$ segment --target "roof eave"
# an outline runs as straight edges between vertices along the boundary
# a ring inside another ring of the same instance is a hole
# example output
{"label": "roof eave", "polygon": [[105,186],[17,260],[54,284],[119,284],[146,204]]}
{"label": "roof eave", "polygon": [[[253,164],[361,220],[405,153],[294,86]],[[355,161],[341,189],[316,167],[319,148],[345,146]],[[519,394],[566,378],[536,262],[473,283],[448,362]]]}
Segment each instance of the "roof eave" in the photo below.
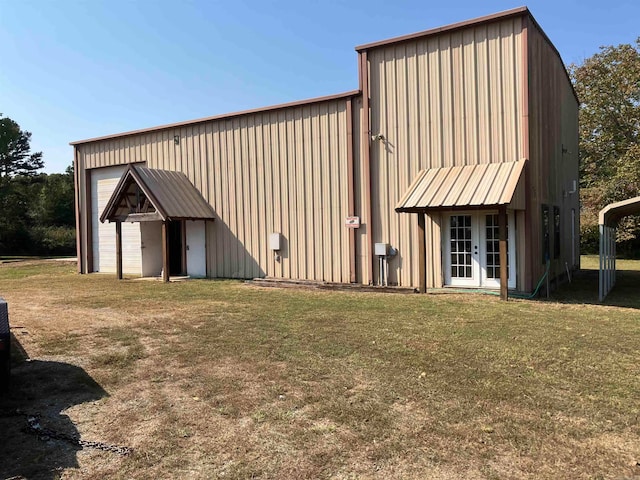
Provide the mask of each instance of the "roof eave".
{"label": "roof eave", "polygon": [[347,92],[331,95],[313,98],[247,110],[228,113],[207,117],[141,129],[76,141],[70,142],[69,145],[74,146],[100,141],[130,136],[157,131],[188,126],[211,121],[227,119],[246,115],[264,113],[289,108],[303,106],[328,101],[354,97],[361,94],[360,90],[353,90]]}
{"label": "roof eave", "polygon": [[526,5],[516,8],[472,19],[443,26],[423,31],[379,41],[369,43],[354,47],[356,51],[360,52],[374,48],[408,41],[416,39],[453,31],[465,28],[508,18],[527,14],[531,15]]}

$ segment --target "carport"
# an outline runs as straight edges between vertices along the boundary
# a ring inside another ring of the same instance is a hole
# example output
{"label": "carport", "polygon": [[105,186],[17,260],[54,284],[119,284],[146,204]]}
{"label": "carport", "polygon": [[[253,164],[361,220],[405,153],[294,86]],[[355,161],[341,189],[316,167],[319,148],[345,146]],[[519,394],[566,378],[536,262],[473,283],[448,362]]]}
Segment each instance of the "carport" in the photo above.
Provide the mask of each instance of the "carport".
{"label": "carport", "polygon": [[640,196],[607,205],[599,213],[600,250],[599,259],[599,301],[603,301],[616,283],[616,229],[619,220],[626,216],[640,214]]}

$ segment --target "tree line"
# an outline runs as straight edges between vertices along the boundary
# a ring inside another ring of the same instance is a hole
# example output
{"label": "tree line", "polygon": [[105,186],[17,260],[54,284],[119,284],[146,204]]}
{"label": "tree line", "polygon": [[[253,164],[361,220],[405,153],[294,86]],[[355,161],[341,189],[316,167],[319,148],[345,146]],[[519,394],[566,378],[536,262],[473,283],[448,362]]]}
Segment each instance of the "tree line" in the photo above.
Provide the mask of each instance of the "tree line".
{"label": "tree line", "polygon": [[[581,253],[597,253],[599,236],[598,223],[598,211],[608,204],[640,195],[640,36],[633,45],[629,44],[601,47],[600,51],[579,65],[571,65],[569,71],[580,101],[580,151]],[[617,229],[617,251],[628,256],[640,256],[640,216],[628,216],[621,220]]]}
{"label": "tree line", "polygon": [[66,255],[75,254],[74,176],[72,167],[67,168],[64,174],[52,174],[38,173],[44,166],[41,152],[31,153],[30,148],[31,133],[22,130],[16,122],[0,114],[0,256],[15,255]]}

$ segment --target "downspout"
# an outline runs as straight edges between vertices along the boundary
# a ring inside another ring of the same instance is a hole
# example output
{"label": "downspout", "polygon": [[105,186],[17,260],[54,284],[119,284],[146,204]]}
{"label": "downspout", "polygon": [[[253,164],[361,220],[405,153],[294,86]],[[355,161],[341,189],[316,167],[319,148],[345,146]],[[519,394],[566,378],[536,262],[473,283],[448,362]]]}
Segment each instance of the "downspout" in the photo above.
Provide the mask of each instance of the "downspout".
{"label": "downspout", "polygon": [[74,153],[73,163],[74,169],[74,186],[75,214],[76,236],[77,271],[79,274],[83,273],[82,242],[80,208],[80,201],[79,194],[80,196],[79,173],[79,155],[77,147],[73,145]]}
{"label": "downspout", "polygon": [[373,251],[373,225],[371,201],[371,185],[370,162],[370,111],[368,59],[366,49],[360,53],[359,74],[363,99],[361,132],[362,134],[362,152],[363,162],[362,177],[364,192],[364,210],[366,217],[367,250],[365,263],[367,267],[368,279],[368,284],[373,284],[373,264],[374,260]]}
{"label": "downspout", "polygon": [[[349,216],[355,215],[355,196],[353,142],[353,120],[352,107],[353,97],[349,97],[346,102],[347,128],[347,155],[348,211]],[[355,234],[356,232],[354,228],[349,228],[349,279],[350,283],[357,283],[357,274],[356,239]]]}
{"label": "downspout", "polygon": [[85,270],[87,274],[93,272],[93,222],[92,215],[93,209],[92,202],[91,179],[91,170],[84,169],[85,195],[84,207],[85,217]]}

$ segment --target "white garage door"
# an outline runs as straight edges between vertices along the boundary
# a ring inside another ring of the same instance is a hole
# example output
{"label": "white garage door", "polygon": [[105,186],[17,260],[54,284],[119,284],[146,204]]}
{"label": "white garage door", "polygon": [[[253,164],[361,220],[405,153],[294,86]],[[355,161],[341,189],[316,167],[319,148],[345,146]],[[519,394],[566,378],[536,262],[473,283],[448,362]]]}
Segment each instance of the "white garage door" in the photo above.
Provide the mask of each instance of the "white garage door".
{"label": "white garage door", "polygon": [[[101,223],[99,218],[102,213],[126,167],[122,166],[91,169],[91,190],[93,249],[93,271],[107,273],[116,273],[116,251],[115,224],[107,222]],[[140,227],[140,223],[122,223],[122,232],[123,273],[141,275],[142,268]]]}

